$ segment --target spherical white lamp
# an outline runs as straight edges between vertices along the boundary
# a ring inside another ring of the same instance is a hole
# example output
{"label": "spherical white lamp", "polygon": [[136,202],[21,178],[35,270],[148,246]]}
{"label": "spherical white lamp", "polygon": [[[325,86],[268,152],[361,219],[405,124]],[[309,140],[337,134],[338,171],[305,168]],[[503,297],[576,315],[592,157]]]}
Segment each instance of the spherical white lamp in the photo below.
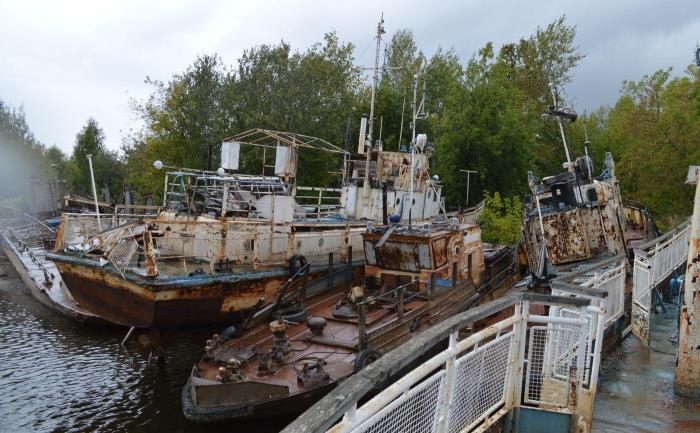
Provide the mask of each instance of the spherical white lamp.
{"label": "spherical white lamp", "polygon": [[217,173],[220,177],[224,177],[226,174],[224,168],[220,167],[217,169]]}
{"label": "spherical white lamp", "polygon": [[163,164],[162,161],[158,160],[156,160],[153,164],[153,165],[155,169],[160,170],[163,168]]}

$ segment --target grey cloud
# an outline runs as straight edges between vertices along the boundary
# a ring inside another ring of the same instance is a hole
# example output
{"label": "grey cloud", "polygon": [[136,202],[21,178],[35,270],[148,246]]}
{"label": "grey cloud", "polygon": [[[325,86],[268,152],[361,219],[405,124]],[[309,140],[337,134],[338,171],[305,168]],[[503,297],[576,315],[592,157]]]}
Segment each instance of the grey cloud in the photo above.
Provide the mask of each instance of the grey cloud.
{"label": "grey cloud", "polygon": [[[243,50],[252,46],[285,40],[300,50],[319,40],[326,31],[336,29],[341,39],[354,42],[359,52],[370,43],[380,12],[384,12],[388,34],[405,27],[413,29],[419,46],[429,55],[439,47],[453,47],[464,61],[489,40],[498,46],[530,34],[565,13],[569,22],[578,26],[578,43],[587,56],[575,72],[574,81],[566,88],[580,111],[593,109],[602,104],[612,104],[616,100],[622,80],[639,78],[660,68],[673,66],[675,73],[681,73],[690,62],[700,29],[700,3],[693,1],[660,2],[650,1],[529,2],[523,1],[395,1],[379,3],[375,1],[332,2],[314,1],[280,2],[269,1],[165,2],[63,3],[5,2],[0,1],[0,97],[14,105],[24,104],[30,126],[40,140],[49,145],[55,144],[69,153],[76,132],[91,115],[105,128],[109,148],[118,148],[123,134],[138,124],[128,107],[128,97],[145,98],[150,89],[142,82],[146,75],[164,80],[184,69],[198,54],[218,52],[227,64],[233,64]],[[371,47],[357,63],[369,65],[372,59]]]}

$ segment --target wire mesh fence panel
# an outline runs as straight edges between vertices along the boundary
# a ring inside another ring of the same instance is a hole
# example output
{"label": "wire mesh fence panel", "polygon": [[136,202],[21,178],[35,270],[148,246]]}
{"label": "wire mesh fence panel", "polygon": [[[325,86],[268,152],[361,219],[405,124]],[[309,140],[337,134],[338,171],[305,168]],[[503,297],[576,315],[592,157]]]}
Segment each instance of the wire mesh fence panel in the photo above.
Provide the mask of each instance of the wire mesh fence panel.
{"label": "wire mesh fence panel", "polygon": [[441,370],[406,392],[354,429],[352,433],[378,433],[383,432],[392,433],[396,432],[409,433],[427,433],[436,431],[440,396],[444,383],[445,371]]}
{"label": "wire mesh fence panel", "polygon": [[138,248],[138,244],[132,235],[130,236],[126,236],[119,240],[109,253],[108,256],[109,261],[123,274],[131,261]]}
{"label": "wire mesh fence panel", "polygon": [[605,273],[601,276],[597,287],[602,290],[607,291],[608,295],[603,301],[601,305],[605,307],[605,317],[606,327],[611,325],[614,321],[620,318],[624,313],[625,268],[624,264],[610,271]]}
{"label": "wire mesh fence panel", "polygon": [[537,404],[541,402],[541,397],[545,363],[545,350],[549,334],[546,327],[537,326],[530,329],[530,334],[527,358],[527,371],[525,389],[525,402]]}
{"label": "wire mesh fence panel", "polygon": [[486,418],[505,403],[505,392],[509,374],[508,370],[510,354],[513,349],[513,332],[505,334],[465,355],[458,359],[456,363],[456,381],[454,393],[454,402],[450,409],[451,414],[449,432],[454,433],[471,429]]}
{"label": "wire mesh fence panel", "polygon": [[568,388],[568,379],[571,374],[576,363],[578,348],[578,343],[571,345],[573,333],[578,338],[580,329],[578,324],[570,328],[550,325],[531,327],[530,332],[527,362],[527,374],[525,380],[524,402],[529,404],[553,406],[562,408],[567,406]]}
{"label": "wire mesh fence panel", "polygon": [[650,308],[651,292],[651,275],[650,270],[646,262],[635,260],[633,272],[633,297],[634,301],[647,310]]}

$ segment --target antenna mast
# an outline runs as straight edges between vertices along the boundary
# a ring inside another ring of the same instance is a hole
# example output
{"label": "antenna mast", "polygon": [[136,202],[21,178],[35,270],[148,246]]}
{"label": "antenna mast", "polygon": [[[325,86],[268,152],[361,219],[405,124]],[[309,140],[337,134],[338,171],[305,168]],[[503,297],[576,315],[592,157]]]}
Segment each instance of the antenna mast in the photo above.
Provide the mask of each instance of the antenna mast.
{"label": "antenna mast", "polygon": [[384,26],[383,13],[377,27],[375,60],[373,72],[373,79],[371,91],[371,103],[368,130],[368,139],[370,148],[373,147],[372,137],[373,137],[374,114],[375,108],[375,101],[376,89],[378,81],[379,67],[379,60],[381,48],[381,36],[385,33]]}
{"label": "antenna mast", "polygon": [[412,219],[412,210],[414,202],[414,175],[415,167],[414,160],[416,141],[416,121],[419,119],[425,119],[427,115],[424,110],[425,98],[425,80],[423,83],[423,88],[422,99],[419,106],[417,102],[418,74],[414,74],[413,85],[413,98],[412,109],[413,107],[412,125],[411,158],[410,184],[409,213],[409,226],[411,225]]}
{"label": "antenna mast", "polygon": [[593,175],[591,161],[589,156],[588,149],[590,142],[587,131],[586,123],[585,119],[582,123],[584,134],[584,147],[587,167],[589,172],[589,176],[592,180]]}
{"label": "antenna mast", "polygon": [[369,195],[370,166],[371,152],[373,145],[372,141],[374,121],[375,101],[376,88],[378,80],[379,64],[379,59],[381,48],[381,37],[385,32],[384,27],[383,12],[377,27],[375,60],[373,72],[373,78],[371,92],[371,103],[367,137],[366,144],[367,148],[366,155],[365,180],[364,185],[365,196]]}
{"label": "antenna mast", "polygon": [[[571,160],[569,151],[564,131],[563,124],[562,120],[560,115],[556,115],[557,120],[560,132],[564,147],[567,160],[567,168],[569,172],[574,172],[572,163],[571,165]],[[550,87],[554,105],[553,109],[555,113],[559,111],[558,108],[558,104],[556,92],[554,85],[550,82]]]}

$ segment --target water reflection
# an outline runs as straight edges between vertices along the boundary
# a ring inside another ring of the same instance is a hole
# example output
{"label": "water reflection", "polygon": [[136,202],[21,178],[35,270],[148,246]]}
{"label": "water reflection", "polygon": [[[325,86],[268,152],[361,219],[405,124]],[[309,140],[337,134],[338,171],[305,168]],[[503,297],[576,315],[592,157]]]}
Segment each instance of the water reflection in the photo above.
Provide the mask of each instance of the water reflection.
{"label": "water reflection", "polygon": [[8,272],[8,277],[0,277],[0,416],[2,431],[15,432],[31,431],[42,432],[194,432],[249,431],[253,429],[258,433],[279,431],[290,419],[279,419],[262,425],[258,422],[206,425],[191,424],[181,415],[180,394],[192,365],[201,353],[203,343],[213,329],[200,329],[180,333],[169,348],[165,365],[159,367],[155,361],[148,365],[148,351],[139,344],[135,335],[130,341],[128,354],[118,345],[126,331],[120,328],[101,328],[78,324],[40,305],[25,289],[7,261],[1,259],[0,266]]}

